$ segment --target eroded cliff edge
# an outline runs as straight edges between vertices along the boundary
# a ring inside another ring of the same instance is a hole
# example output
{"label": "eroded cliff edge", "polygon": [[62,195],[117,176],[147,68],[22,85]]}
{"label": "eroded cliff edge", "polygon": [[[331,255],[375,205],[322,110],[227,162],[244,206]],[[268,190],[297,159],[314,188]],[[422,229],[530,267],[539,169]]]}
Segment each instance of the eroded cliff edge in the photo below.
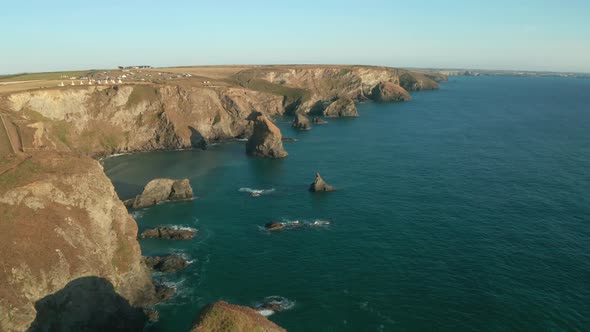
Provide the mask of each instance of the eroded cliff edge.
{"label": "eroded cliff edge", "polygon": [[212,86],[196,86],[191,80],[167,84],[153,83],[109,86],[81,86],[18,92],[0,96],[0,183],[0,257],[2,261],[0,272],[0,331],[24,331],[38,318],[39,303],[53,303],[45,300],[61,294],[72,284],[79,286],[78,280],[90,277],[96,278],[131,307],[140,307],[153,300],[154,287],[143,263],[137,238],[137,226],[119,199],[96,157],[125,152],[205,147],[207,143],[237,138],[247,138],[251,135],[254,121],[251,115],[259,113],[269,118],[286,113],[321,113],[330,105],[342,99],[357,101],[375,98],[373,91],[380,83],[393,84],[400,91],[438,88],[432,77],[394,68],[335,66],[295,67],[273,66],[248,69],[218,81]]}
{"label": "eroded cliff edge", "polygon": [[78,157],[70,153],[47,152],[39,151],[14,169],[0,175],[0,258],[0,331],[25,331],[36,317],[39,301],[63,289],[71,281],[90,276],[103,279],[132,306],[142,306],[154,301],[154,289],[149,272],[141,262],[141,252],[137,239],[137,226],[118,197],[110,181],[105,175],[99,162],[86,157]]}

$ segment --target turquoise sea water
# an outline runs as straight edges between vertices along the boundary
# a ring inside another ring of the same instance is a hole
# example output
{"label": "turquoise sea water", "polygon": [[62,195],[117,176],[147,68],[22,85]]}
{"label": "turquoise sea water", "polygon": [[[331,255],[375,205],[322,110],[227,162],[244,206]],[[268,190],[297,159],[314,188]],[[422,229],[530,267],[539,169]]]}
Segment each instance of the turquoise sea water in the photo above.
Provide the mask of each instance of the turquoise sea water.
{"label": "turquoise sea water", "polygon": [[[243,142],[217,144],[204,151],[155,152],[115,157],[103,162],[122,199],[139,193],[146,182],[155,177],[189,178],[199,199],[189,202],[164,204],[133,212],[141,230],[158,225],[183,225],[200,229],[195,240],[183,242],[141,240],[144,254],[184,253],[194,261],[185,271],[156,277],[178,286],[178,294],[172,301],[159,305],[161,319],[149,331],[187,331],[202,305],[219,299],[242,305],[254,305],[268,296],[278,295],[295,302],[294,308],[269,317],[290,331],[564,331],[590,331],[590,80],[557,78],[453,77],[437,91],[413,93],[413,102],[392,104],[367,103],[359,105],[359,119],[329,119],[329,123],[304,133],[290,129],[287,118],[277,120],[284,134],[300,141],[284,144],[290,155],[282,161],[246,157]],[[318,219],[331,221],[329,226],[299,228],[270,233],[260,229],[267,221],[312,221]],[[339,191],[316,195],[306,192],[316,170]],[[270,194],[253,197],[239,188],[274,189]]]}

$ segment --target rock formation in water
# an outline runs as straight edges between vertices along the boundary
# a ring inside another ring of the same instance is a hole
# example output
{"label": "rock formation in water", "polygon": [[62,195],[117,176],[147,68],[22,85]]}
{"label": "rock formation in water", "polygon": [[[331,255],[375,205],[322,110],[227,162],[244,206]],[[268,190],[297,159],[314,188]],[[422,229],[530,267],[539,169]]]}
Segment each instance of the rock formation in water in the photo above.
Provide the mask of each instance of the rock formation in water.
{"label": "rock formation in water", "polygon": [[357,117],[358,113],[357,109],[353,100],[349,98],[340,98],[332,102],[323,112],[324,117]]}
{"label": "rock formation in water", "polygon": [[187,240],[193,238],[197,231],[195,229],[178,227],[169,227],[165,226],[163,227],[158,227],[146,230],[139,235],[140,238],[163,239],[172,240]]}
{"label": "rock formation in water", "polygon": [[292,127],[301,130],[309,130],[311,129],[311,125],[310,121],[306,115],[299,113],[297,113],[292,123]]}
{"label": "rock formation in water", "polygon": [[321,125],[324,124],[328,123],[319,117],[315,116],[314,118],[313,116],[312,122],[315,124]]}
{"label": "rock formation in water", "polygon": [[184,268],[189,265],[186,259],[179,255],[171,254],[172,255],[156,256],[147,256],[143,258],[145,263],[147,267],[154,271],[166,273],[175,272]]}
{"label": "rock formation in water", "polygon": [[319,173],[316,173],[315,181],[310,185],[309,191],[314,192],[324,192],[335,191],[335,188],[334,188],[326,183],[321,177]]}
{"label": "rock formation in water", "polygon": [[412,100],[410,94],[402,87],[391,82],[381,82],[373,88],[371,94],[371,99],[381,102],[406,101]]}
{"label": "rock formation in water", "polygon": [[143,193],[132,199],[127,200],[124,202],[127,207],[135,209],[148,207],[162,202],[171,201],[189,200],[193,198],[193,191],[188,179],[177,180],[167,179],[153,179],[144,188]]}
{"label": "rock formation in water", "polygon": [[285,228],[285,224],[280,222],[270,222],[265,224],[265,228],[270,231],[280,230]]}
{"label": "rock formation in water", "polygon": [[249,155],[272,158],[281,158],[285,157],[289,154],[284,150],[282,142],[282,136],[278,127],[267,117],[263,115],[257,115],[254,120],[254,127],[253,132],[246,144],[246,151]]}
{"label": "rock formation in water", "polygon": [[213,332],[224,331],[247,332],[253,331],[276,332],[285,332],[286,330],[273,323],[252,308],[230,304],[224,301],[221,301],[205,306],[201,311],[190,332]]}

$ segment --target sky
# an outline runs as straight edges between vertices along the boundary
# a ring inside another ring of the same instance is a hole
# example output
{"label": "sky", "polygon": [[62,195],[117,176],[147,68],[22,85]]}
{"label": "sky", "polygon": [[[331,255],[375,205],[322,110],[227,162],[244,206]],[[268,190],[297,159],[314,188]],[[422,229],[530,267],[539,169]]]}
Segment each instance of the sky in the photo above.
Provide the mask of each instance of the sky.
{"label": "sky", "polygon": [[0,74],[27,72],[111,68],[121,65],[141,65],[164,66],[232,64],[360,64],[423,68],[458,68],[590,72],[590,0],[481,1],[477,0],[417,1],[350,1],[346,0],[252,1],[164,1],[136,0],[66,1],[1,0],[0,23]]}

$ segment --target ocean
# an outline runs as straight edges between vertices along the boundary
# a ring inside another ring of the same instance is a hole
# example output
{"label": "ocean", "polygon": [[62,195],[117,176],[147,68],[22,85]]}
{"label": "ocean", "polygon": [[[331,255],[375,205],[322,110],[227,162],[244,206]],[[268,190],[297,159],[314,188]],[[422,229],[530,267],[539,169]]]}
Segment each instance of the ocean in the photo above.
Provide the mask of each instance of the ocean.
{"label": "ocean", "polygon": [[[171,274],[155,274],[155,278],[178,288],[174,299],[158,305],[160,320],[148,327],[148,331],[187,331],[205,303],[221,300],[253,307],[270,296],[280,296],[291,307],[268,318],[290,331],[590,331],[590,80],[565,78],[483,77],[451,77],[438,91],[412,92],[413,101],[405,103],[360,103],[358,118],[333,119],[306,132],[291,129],[288,116],[276,120],[284,135],[299,141],[284,144],[289,156],[281,161],[247,157],[242,140],[212,145],[206,150],[139,153],[105,159],[105,169],[123,200],[138,194],[149,180],[160,177],[189,178],[198,199],[189,202],[167,203],[131,212],[142,230],[163,224],[196,227],[199,234],[191,241],[140,240],[144,255],[181,253],[193,262],[184,270]],[[327,193],[308,193],[316,171],[338,191]],[[304,225],[270,233],[262,227],[270,220]],[[248,190],[269,190],[254,198]]]}

